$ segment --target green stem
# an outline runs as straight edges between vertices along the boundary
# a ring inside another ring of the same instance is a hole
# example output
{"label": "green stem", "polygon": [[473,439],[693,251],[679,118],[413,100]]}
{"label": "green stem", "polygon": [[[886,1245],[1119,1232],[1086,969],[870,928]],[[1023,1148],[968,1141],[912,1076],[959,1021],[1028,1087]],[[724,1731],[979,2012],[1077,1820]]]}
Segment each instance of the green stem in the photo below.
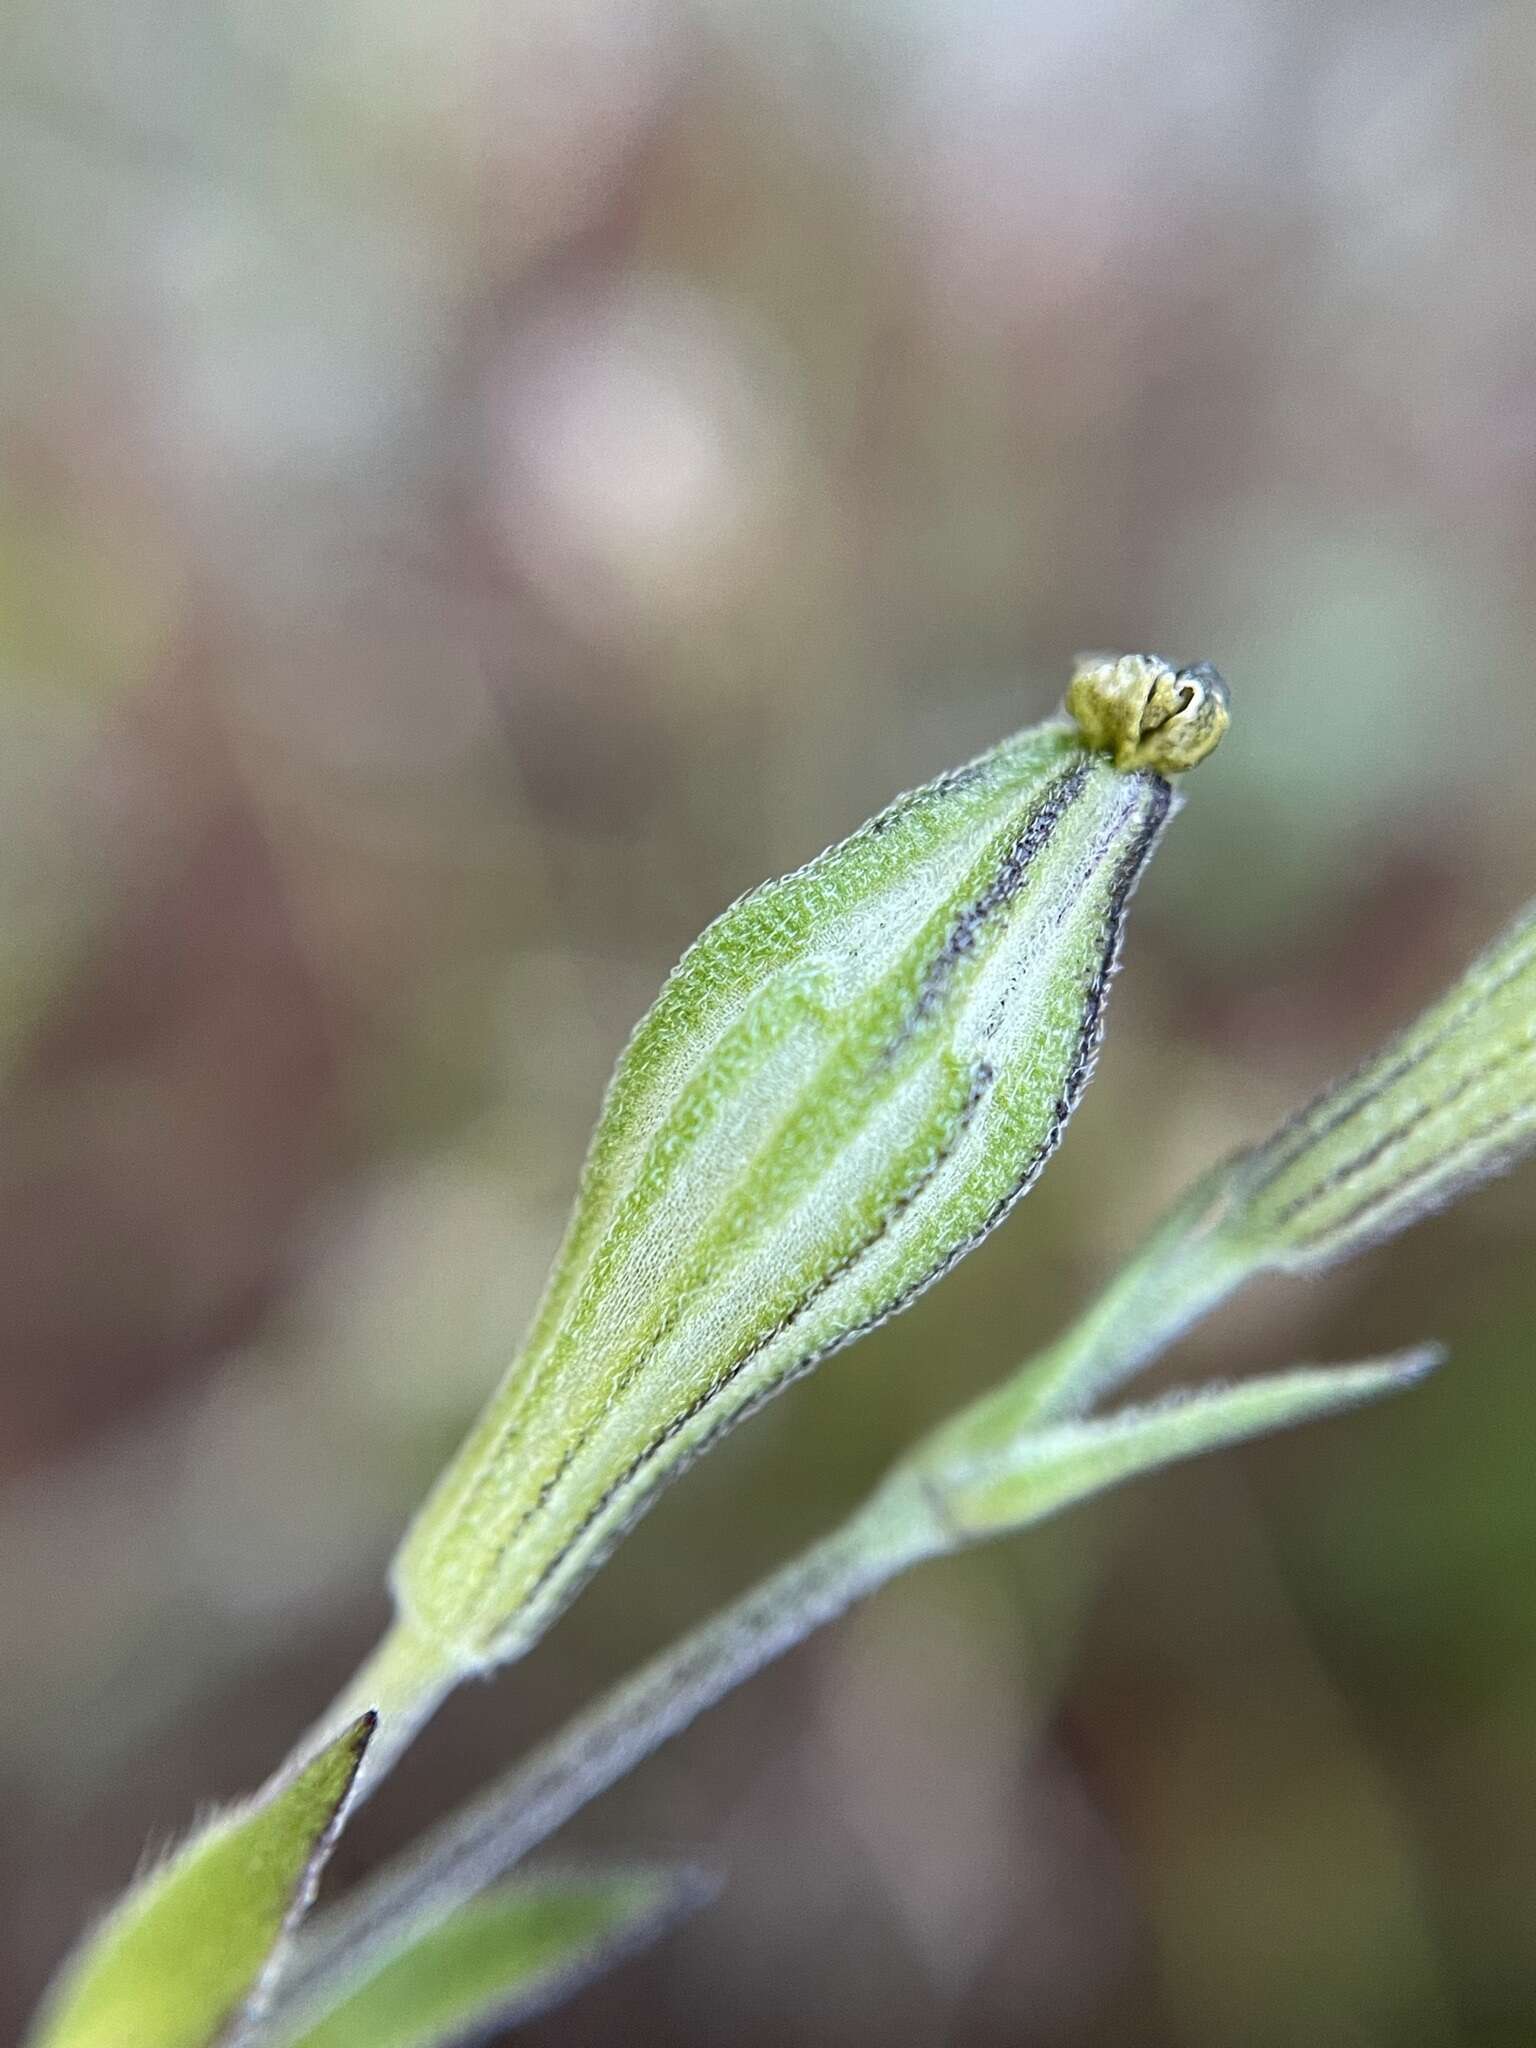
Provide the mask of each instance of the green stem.
{"label": "green stem", "polygon": [[950,1533],[935,1522],[919,1488],[886,1488],[830,1535],[610,1691],[468,1805],[316,1923],[300,1942],[268,2018],[252,2041],[274,2044],[291,2038],[307,2012],[336,1987],[367,1975],[370,1963],[391,1953],[405,1935],[421,1935],[498,1879],[581,1808],[760,1668],[919,1558],[949,1546]]}

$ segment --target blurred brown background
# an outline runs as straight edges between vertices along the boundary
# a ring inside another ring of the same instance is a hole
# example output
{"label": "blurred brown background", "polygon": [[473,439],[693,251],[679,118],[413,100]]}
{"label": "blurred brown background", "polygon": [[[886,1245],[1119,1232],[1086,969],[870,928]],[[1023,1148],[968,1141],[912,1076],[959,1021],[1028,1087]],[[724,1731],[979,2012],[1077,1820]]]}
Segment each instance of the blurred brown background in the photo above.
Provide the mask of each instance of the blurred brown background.
{"label": "blurred brown background", "polygon": [[[1191,1171],[1266,1125],[1407,1015],[1535,889],[1536,15],[1529,7],[1099,0],[774,0],[18,1],[0,95],[0,1881],[0,2034],[13,2030],[81,1921],[199,1801],[256,1783],[380,1625],[382,1567],[401,1522],[508,1355],[561,1221],[601,1084],[624,1034],[684,941],[743,886],[803,859],[892,794],[1051,708],[1078,646],[1149,646],[1228,671],[1238,720],[1139,896],[1101,1070],[1063,1155],[1017,1219],[937,1293],[746,1429],[675,1492],[531,1661],[453,1705],[345,1847],[356,1870],[615,1673],[831,1520],[898,1444],[1059,1326]],[[540,2044],[1528,2044],[1536,2035],[1536,1499],[1532,1488],[1536,1177],[1529,1170],[1324,1284],[1259,1290],[1184,1346],[1188,1375],[1447,1339],[1454,1365],[1399,1404],[1164,1478],[1015,1545],[916,1575],[737,1697],[584,1818],[567,1845],[702,1851],[730,1876],[716,1909],[525,2038]]]}

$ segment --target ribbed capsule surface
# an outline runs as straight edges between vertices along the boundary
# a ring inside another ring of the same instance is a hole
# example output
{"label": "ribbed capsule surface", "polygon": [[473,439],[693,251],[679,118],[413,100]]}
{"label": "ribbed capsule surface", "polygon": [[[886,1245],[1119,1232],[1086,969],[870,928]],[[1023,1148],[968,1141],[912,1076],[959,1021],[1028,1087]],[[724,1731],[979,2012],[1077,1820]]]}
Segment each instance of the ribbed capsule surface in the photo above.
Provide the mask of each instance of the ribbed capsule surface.
{"label": "ribbed capsule surface", "polygon": [[573,1218],[531,1332],[511,1371],[409,1532],[393,1573],[401,1613],[466,1670],[506,1660],[529,1647],[659,1489],[688,1459],[826,1353],[905,1305],[995,1225],[1041,1171],[1090,1073],[1127,899],[1175,802],[1170,783],[1152,769],[1119,770],[1067,720],[1031,729],[896,802],[842,844],[735,903],[687,951],[619,1061],[590,1150]]}
{"label": "ribbed capsule surface", "polygon": [[1536,910],[1528,908],[1418,1021],[1344,1081],[1330,1088],[1268,1142],[1213,1176],[1226,1239],[1273,1264],[1297,1270],[1333,1263],[1391,1234],[1523,1156],[1536,1138]]}

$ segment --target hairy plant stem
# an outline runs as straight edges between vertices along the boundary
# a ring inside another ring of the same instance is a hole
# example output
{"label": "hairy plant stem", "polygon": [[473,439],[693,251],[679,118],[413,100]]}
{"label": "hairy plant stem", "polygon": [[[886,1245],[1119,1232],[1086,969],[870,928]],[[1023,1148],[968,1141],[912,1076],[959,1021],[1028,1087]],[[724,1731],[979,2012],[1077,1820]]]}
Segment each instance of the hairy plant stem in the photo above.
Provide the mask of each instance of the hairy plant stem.
{"label": "hairy plant stem", "polygon": [[389,1954],[404,1934],[424,1932],[499,1878],[564,1822],[740,1683],[910,1564],[951,1542],[918,1487],[882,1490],[851,1520],[611,1690],[482,1794],[337,1907],[321,1915],[302,1939],[256,2042],[283,2041],[326,1987],[366,1974],[371,1960]]}

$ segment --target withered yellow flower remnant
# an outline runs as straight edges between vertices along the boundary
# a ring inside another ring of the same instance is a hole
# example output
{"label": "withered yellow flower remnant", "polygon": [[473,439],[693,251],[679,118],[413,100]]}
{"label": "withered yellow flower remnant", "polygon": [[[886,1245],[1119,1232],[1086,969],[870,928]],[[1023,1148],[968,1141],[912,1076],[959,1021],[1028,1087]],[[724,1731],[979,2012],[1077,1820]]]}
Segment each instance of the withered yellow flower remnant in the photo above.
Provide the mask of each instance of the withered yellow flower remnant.
{"label": "withered yellow flower remnant", "polygon": [[1067,707],[1090,745],[1108,752],[1121,770],[1147,768],[1167,777],[1184,773],[1204,760],[1220,742],[1230,721],[1229,693],[1223,678],[1208,662],[1177,670],[1159,656],[1140,654],[1121,656],[1093,654],[1080,657],[1067,694]]}

